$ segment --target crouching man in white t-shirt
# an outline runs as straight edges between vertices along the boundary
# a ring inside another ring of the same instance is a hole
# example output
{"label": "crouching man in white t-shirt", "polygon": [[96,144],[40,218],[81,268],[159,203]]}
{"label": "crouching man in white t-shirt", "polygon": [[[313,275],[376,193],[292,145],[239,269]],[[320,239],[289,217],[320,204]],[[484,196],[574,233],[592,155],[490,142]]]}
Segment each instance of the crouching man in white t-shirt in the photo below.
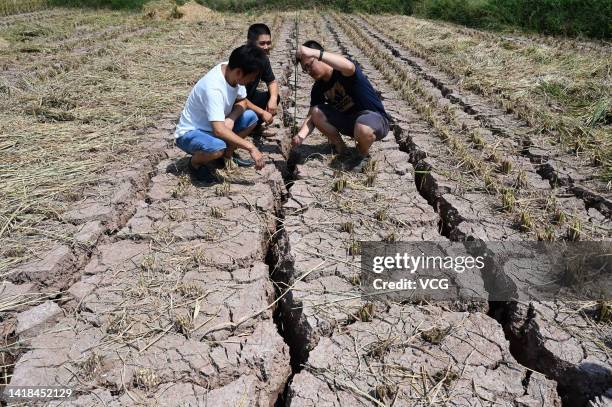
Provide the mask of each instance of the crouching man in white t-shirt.
{"label": "crouching man in white t-shirt", "polygon": [[[175,136],[177,146],[191,155],[189,166],[195,178],[205,182],[215,182],[214,169],[220,167],[225,158],[243,166],[255,165],[256,170],[265,166],[263,156],[254,144],[245,139],[256,126],[258,118],[255,112],[247,109],[246,90],[243,86],[255,80],[265,66],[267,56],[260,48],[250,45],[244,45],[233,50],[228,61],[218,64],[199,80],[190,93],[176,128]],[[243,160],[233,155],[235,148],[241,148],[248,151],[253,160]]]}

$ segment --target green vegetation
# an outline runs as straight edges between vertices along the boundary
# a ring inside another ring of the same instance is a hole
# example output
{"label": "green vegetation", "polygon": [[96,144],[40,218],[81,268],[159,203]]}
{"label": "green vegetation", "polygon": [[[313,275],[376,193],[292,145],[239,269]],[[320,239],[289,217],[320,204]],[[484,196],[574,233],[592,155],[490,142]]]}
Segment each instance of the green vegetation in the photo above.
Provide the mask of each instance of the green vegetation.
{"label": "green vegetation", "polygon": [[[612,3],[608,0],[541,0],[537,1],[519,0],[490,0],[490,5],[496,18],[503,23],[549,34],[572,35],[582,35],[599,38],[610,38],[612,34]],[[469,25],[478,25],[476,20]]]}
{"label": "green vegetation", "polygon": [[[572,36],[582,36],[606,39],[612,38],[612,2],[608,0],[540,0],[536,1],[522,0],[194,0],[199,3],[217,10],[243,12],[258,8],[282,9],[293,8],[310,9],[314,7],[330,7],[346,12],[389,13],[412,14],[416,16],[449,21],[472,27],[498,30],[516,28],[548,34]],[[16,0],[0,0],[0,14],[4,15],[27,11],[46,6],[103,7],[118,9],[139,9],[153,0],[28,0],[20,2]],[[175,0],[176,5],[182,5],[189,0]]]}
{"label": "green vegetation", "polygon": [[75,7],[87,7],[98,8],[107,7],[117,9],[140,9],[149,0],[49,0],[49,3],[54,6]]}
{"label": "green vegetation", "polygon": [[344,12],[351,12],[362,11],[372,13],[379,13],[383,12],[408,14],[412,12],[412,0],[195,0],[201,4],[218,10],[227,11],[247,11],[253,8],[258,7],[272,8],[276,9],[297,8],[310,9],[314,7],[332,7]]}
{"label": "green vegetation", "polygon": [[[48,3],[53,6],[76,7],[106,8],[119,9],[141,9],[146,3],[150,3],[152,0],[48,0]],[[184,4],[189,0],[173,0],[178,5],[182,5]]]}
{"label": "green vegetation", "polygon": [[540,0],[536,1],[522,0],[414,0],[413,12],[418,16],[450,21],[465,25],[479,28],[500,29],[516,27],[526,30],[558,35],[576,36],[580,35],[597,38],[610,38],[612,34],[612,3],[608,0]]}
{"label": "green vegetation", "polygon": [[[243,12],[258,8],[282,9],[295,8],[332,7],[343,12],[390,13],[411,14],[421,17],[450,21],[472,27],[499,30],[515,28],[548,34],[572,36],[582,36],[606,39],[612,38],[612,2],[608,0],[540,0],[536,1],[522,0],[194,0],[199,3],[217,10]],[[27,11],[46,6],[95,7],[102,7],[118,9],[139,9],[153,0],[29,0],[21,2],[14,0],[0,0],[0,14],[4,15]],[[182,5],[189,0],[175,0],[176,5]]]}
{"label": "green vegetation", "polygon": [[201,4],[218,10],[229,11],[246,11],[255,7],[280,8],[297,8],[332,7],[344,12],[392,13],[413,14],[417,16],[450,21],[477,28],[502,29],[517,27],[526,30],[549,34],[601,38],[612,38],[612,3],[608,0],[540,0],[536,1],[522,0],[264,0],[196,0]]}

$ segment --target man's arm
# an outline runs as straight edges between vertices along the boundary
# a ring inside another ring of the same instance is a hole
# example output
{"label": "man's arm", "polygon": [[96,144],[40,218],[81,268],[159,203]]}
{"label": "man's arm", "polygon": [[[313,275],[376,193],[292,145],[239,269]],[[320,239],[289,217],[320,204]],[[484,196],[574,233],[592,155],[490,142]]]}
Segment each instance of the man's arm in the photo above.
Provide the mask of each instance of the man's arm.
{"label": "man's arm", "polygon": [[315,126],[312,120],[312,111],[313,107],[310,107],[309,111],[300,129],[297,133],[292,140],[292,146],[296,146],[302,144],[305,139],[311,134],[315,127]]}
{"label": "man's arm", "polygon": [[215,136],[223,140],[227,143],[233,144],[240,148],[247,150],[255,162],[255,166],[258,170],[264,167],[265,164],[261,152],[250,142],[242,138],[233,132],[231,128],[227,127],[226,122],[216,121],[211,122],[213,130]]}
{"label": "man's arm", "polygon": [[269,100],[267,104],[266,110],[273,115],[276,115],[278,106],[277,102],[279,93],[278,90],[278,84],[275,80],[267,84],[270,96]]}
{"label": "man's arm", "polygon": [[[356,69],[354,63],[348,59],[338,54],[326,51],[323,51],[323,55],[321,61],[329,65],[334,69],[340,71],[343,76],[349,77],[354,75]],[[313,60],[319,58],[320,54],[320,50],[309,48],[304,46],[300,46],[297,52],[297,58],[303,57],[306,59],[303,63],[309,63]]]}
{"label": "man's arm", "polygon": [[225,124],[230,130],[234,127],[235,120],[242,115],[247,108],[247,99],[240,99],[235,102],[232,108],[232,110],[229,114],[225,119]]}

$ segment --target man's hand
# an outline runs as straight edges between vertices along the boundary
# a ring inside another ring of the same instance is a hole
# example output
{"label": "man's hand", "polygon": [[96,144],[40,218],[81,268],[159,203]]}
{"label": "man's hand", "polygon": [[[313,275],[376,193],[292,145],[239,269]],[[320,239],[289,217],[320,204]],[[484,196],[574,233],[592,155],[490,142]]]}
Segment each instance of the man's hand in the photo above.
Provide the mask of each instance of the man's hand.
{"label": "man's hand", "polygon": [[255,167],[257,170],[261,170],[265,165],[264,158],[263,154],[254,146],[249,151],[250,154],[252,158],[255,162]]}
{"label": "man's hand", "polygon": [[305,138],[302,138],[298,132],[292,139],[292,147],[294,147],[298,146],[302,144]]}
{"label": "man's hand", "polygon": [[266,111],[270,113],[270,114],[274,116],[277,114],[277,109],[278,107],[275,99],[273,101],[271,97],[267,104]]}
{"label": "man's hand", "polygon": [[262,118],[264,122],[268,125],[272,123],[273,119],[273,115],[269,112],[268,111],[264,111],[262,114]]}
{"label": "man's hand", "polygon": [[319,56],[320,51],[315,49],[309,48],[302,45],[297,48],[296,53],[296,63],[301,62],[306,65],[308,64]]}

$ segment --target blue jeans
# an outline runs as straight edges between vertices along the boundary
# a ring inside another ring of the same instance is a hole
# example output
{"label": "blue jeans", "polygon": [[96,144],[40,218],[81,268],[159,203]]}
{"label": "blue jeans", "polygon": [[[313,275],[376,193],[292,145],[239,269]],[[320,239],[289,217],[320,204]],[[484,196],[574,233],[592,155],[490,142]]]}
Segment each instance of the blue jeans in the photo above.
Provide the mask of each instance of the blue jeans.
{"label": "blue jeans", "polygon": [[[210,153],[226,149],[227,145],[225,141],[218,138],[211,132],[199,129],[191,130],[175,140],[177,146],[182,150],[189,154],[193,154],[197,151],[202,151]],[[257,123],[258,118],[255,112],[251,110],[246,110],[242,115],[238,117],[233,126],[233,132],[237,133]]]}

